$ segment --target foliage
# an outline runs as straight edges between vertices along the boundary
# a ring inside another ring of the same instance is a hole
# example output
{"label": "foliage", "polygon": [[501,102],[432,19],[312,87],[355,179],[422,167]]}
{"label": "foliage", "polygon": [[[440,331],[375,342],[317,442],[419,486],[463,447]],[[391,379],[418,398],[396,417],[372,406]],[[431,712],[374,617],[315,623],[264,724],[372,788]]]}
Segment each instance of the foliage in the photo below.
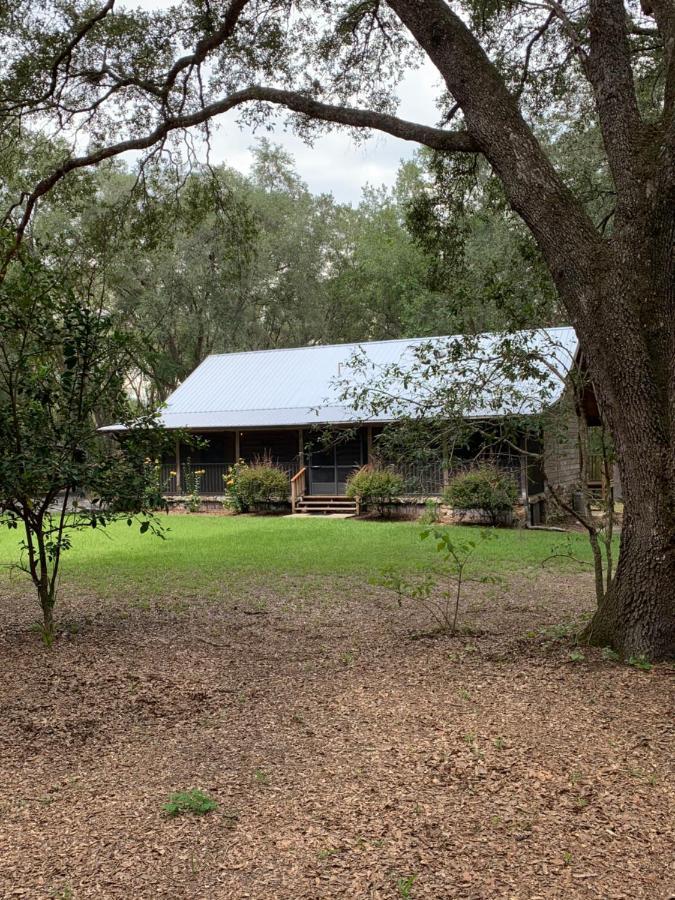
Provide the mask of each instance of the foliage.
{"label": "foliage", "polygon": [[[147,335],[135,348],[133,385],[149,393],[152,401],[162,401],[208,353],[458,332],[467,329],[507,327],[515,319],[511,309],[518,305],[520,325],[541,321],[541,309],[526,308],[525,299],[539,295],[528,279],[532,259],[518,256],[511,246],[516,229],[511,222],[498,242],[490,211],[464,209],[467,230],[478,235],[462,266],[432,243],[420,241],[408,213],[411,202],[431,189],[426,154],[402,165],[395,189],[367,187],[356,209],[336,202],[331,196],[314,196],[298,176],[292,157],[263,139],[252,148],[253,168],[247,177],[226,166],[178,166],[158,160],[146,182],[138,183],[130,170],[119,162],[75,179],[68,195],[59,194],[46,200],[33,228],[51,254],[67,253],[82,282],[104,285],[109,303],[135,334]],[[520,286],[507,307],[499,292],[511,282]],[[491,254],[490,274],[479,274],[488,250]],[[444,268],[442,276],[435,270],[442,257]]]}
{"label": "foliage", "polygon": [[481,543],[494,538],[495,532],[482,528],[478,538],[461,536],[449,528],[424,529],[420,534],[422,541],[430,537],[435,541],[435,548],[442,561],[441,577],[448,584],[445,589],[439,587],[436,577],[429,573],[423,577],[410,578],[391,568],[382,570],[379,578],[373,582],[395,593],[399,607],[406,598],[424,607],[436,621],[439,629],[443,633],[456,634],[463,588],[467,581],[476,581],[482,583],[494,583],[498,580],[493,576],[482,576],[470,577],[467,570]]}
{"label": "foliage", "polygon": [[504,514],[512,510],[518,498],[517,484],[513,476],[496,465],[484,463],[454,477],[443,492],[444,501],[458,511],[478,510],[485,513],[494,527],[503,519]]}
{"label": "foliage", "polygon": [[398,892],[401,898],[412,898],[413,894],[413,889],[415,882],[417,879],[417,875],[412,875],[408,876],[402,876],[398,878],[396,883]]}
{"label": "foliage", "polygon": [[[23,531],[22,558],[17,567],[30,574],[43,613],[43,637],[50,644],[54,637],[53,611],[56,600],[61,553],[71,548],[73,532],[85,528],[104,528],[119,517],[130,526],[137,520],[141,534],[150,531],[161,536],[163,529],[151,511],[156,501],[155,474],[150,458],[161,452],[165,438],[153,414],[133,407],[125,389],[125,373],[134,342],[92,298],[76,295],[61,272],[53,273],[34,259],[26,256],[12,265],[0,288],[0,519],[0,524]],[[119,443],[101,435],[96,424],[100,420],[124,423],[128,429]]]}
{"label": "foliage", "polygon": [[167,510],[166,494],[168,493],[172,479],[176,477],[176,471],[170,471],[167,479],[163,478],[163,466],[160,458],[151,459],[146,457],[145,464],[145,469],[147,476],[147,481],[144,504],[148,509],[155,510]]}
{"label": "foliage", "polygon": [[642,671],[648,672],[653,668],[652,664],[648,657],[644,654],[640,654],[636,655],[631,655],[627,661],[629,665]]}
{"label": "foliage", "polygon": [[364,509],[376,509],[379,515],[385,515],[388,507],[399,499],[404,487],[403,478],[390,468],[381,468],[370,464],[360,468],[349,476],[346,489],[346,496],[353,499],[357,499]]}
{"label": "foliage", "polygon": [[241,460],[230,467],[224,478],[227,495],[226,505],[235,511],[241,513],[260,509],[274,502],[287,502],[289,495],[289,478],[285,471],[272,463],[271,459],[264,457],[249,464]]}
{"label": "foliage", "polygon": [[162,808],[165,814],[169,817],[174,817],[188,813],[196,815],[203,815],[215,810],[218,806],[217,802],[201,791],[196,789],[186,791],[176,792],[170,795],[168,802],[164,804]]}
{"label": "foliage", "polygon": [[424,511],[418,520],[419,524],[426,525],[433,525],[439,522],[440,516],[440,507],[438,501],[430,498],[425,501],[425,507]]}
{"label": "foliage", "polygon": [[[480,208],[496,173],[515,228],[525,223],[539,249],[528,273],[537,284],[540,252],[569,321],[573,321],[606,419],[616,439],[627,506],[622,531],[623,552],[612,587],[606,593],[586,637],[634,653],[672,654],[675,640],[669,593],[675,580],[673,498],[673,429],[652,424],[670,422],[673,389],[672,259],[675,93],[675,8],[666,0],[531,4],[525,0],[465,0],[453,5],[440,0],[303,1],[245,0],[220,5],[189,0],[150,10],[132,7],[116,12],[113,0],[96,9],[86,0],[3,3],[0,13],[0,114],[4,139],[0,154],[0,172],[15,172],[3,197],[6,223],[11,232],[0,273],[31,234],[31,223],[49,193],[70,182],[75,172],[131,151],[138,151],[139,180],[152,193],[152,170],[158,156],[195,158],[188,129],[202,128],[209,147],[210,120],[238,107],[242,123],[270,128],[279,108],[287,110],[286,123],[308,141],[331,124],[358,130],[375,129],[425,145],[443,156],[460,153],[487,181],[463,192],[463,208]],[[397,90],[406,73],[424,60],[435,67],[444,89],[438,100],[437,128],[396,117]],[[38,131],[62,141],[63,153],[39,155],[25,167],[16,165],[16,146],[26,146]],[[487,282],[508,305],[519,301],[518,281],[502,265]],[[444,199],[432,202],[431,229],[454,208]],[[285,282],[286,270],[276,269],[268,285]],[[330,272],[333,260],[325,256],[316,272]],[[574,152],[575,141],[589,137],[585,152]],[[443,257],[452,258],[452,235]],[[286,322],[273,317],[277,334]],[[506,270],[507,290],[498,283]]]}

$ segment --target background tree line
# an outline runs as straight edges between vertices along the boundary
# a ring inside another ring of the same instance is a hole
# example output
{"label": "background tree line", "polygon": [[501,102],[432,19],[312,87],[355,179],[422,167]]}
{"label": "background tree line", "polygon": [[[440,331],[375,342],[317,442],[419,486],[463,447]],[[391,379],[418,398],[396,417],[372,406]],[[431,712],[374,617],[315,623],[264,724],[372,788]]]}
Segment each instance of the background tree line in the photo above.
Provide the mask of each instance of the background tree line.
{"label": "background tree line", "polygon": [[[311,193],[295,169],[294,160],[279,147],[262,139],[253,150],[253,163],[248,176],[226,166],[186,166],[165,160],[146,168],[141,181],[120,161],[79,176],[65,193],[51,195],[31,233],[31,250],[89,293],[93,282],[128,328],[145,339],[131,380],[146,401],[163,400],[209,353],[481,331],[514,326],[541,326],[561,321],[555,293],[530,237],[505,205],[493,180],[476,166],[466,173],[439,171],[435,157],[421,150],[414,160],[402,163],[394,187],[367,186],[357,207]],[[439,217],[438,191],[448,191],[448,183],[457,194],[451,214]]]}

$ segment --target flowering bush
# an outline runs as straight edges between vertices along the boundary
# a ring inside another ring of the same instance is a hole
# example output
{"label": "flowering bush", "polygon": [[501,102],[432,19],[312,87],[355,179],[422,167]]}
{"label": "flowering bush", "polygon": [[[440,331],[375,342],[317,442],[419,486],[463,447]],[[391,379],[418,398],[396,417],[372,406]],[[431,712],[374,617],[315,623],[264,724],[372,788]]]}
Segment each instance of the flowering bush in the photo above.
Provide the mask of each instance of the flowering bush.
{"label": "flowering bush", "polygon": [[185,491],[188,496],[185,505],[187,510],[192,513],[198,512],[201,506],[201,478],[205,473],[205,469],[192,469],[191,462],[188,458],[184,473],[184,481]]}
{"label": "flowering bush", "polygon": [[168,490],[171,478],[177,474],[173,471],[169,473],[169,479],[165,481],[162,476],[162,465],[159,458],[145,458],[144,462],[146,475],[147,476],[144,496],[145,498],[145,504],[149,509],[156,510],[165,510],[167,507],[167,502],[165,496]]}
{"label": "flowering bush", "polygon": [[240,460],[231,467],[224,477],[226,492],[225,505],[237,512],[246,512],[259,509],[271,503],[288,501],[289,492],[289,479],[287,473],[273,464],[269,458],[262,458],[250,464]]}

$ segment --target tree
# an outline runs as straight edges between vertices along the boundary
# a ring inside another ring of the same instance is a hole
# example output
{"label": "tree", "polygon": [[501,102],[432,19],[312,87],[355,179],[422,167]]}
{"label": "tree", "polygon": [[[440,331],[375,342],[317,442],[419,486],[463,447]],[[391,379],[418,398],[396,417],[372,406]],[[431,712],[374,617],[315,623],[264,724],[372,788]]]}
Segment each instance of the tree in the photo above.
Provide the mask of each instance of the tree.
{"label": "tree", "polygon": [[[21,567],[31,577],[42,612],[44,640],[49,644],[54,639],[54,608],[56,602],[62,552],[71,548],[73,532],[90,527],[104,527],[118,517],[139,524],[141,532],[162,532],[151,511],[160,501],[154,480],[155,471],[147,456],[161,452],[164,437],[151,414],[133,408],[128,399],[124,374],[129,364],[130,339],[101,307],[76,294],[65,284],[62,276],[22,253],[22,260],[14,262],[0,288],[0,525],[23,530]],[[124,422],[130,427],[123,442],[116,447],[96,431],[100,419]]]}
{"label": "tree", "polygon": [[[315,121],[383,131],[445,153],[481,154],[502,182],[507,201],[532,233],[580,342],[582,352],[616,445],[625,503],[621,553],[613,586],[589,625],[589,639],[629,652],[663,656],[675,652],[675,305],[672,241],[675,224],[675,9],[669,0],[587,0],[574,6],[563,0],[545,0],[536,6],[515,0],[507,5],[475,0],[453,10],[444,0],[312,0],[297,6],[289,0],[234,0],[221,7],[188,2],[165,13],[113,12],[114,0],[99,7],[77,2],[67,6],[45,0],[39,7],[24,0],[0,20],[0,27],[15,29],[0,69],[0,108],[4,131],[50,120],[59,128],[87,127],[93,144],[45,171],[14,209],[12,256],[23,239],[38,201],[71,172],[126,152],[159,147],[182,129],[204,126],[214,117],[246,103],[248,120],[268,121],[271,107],[286,107],[305,133]],[[555,166],[536,128],[541,111],[554,106],[593,120],[600,131],[615,203],[610,228],[599,228],[579,196]],[[441,126],[434,127],[397,118],[390,88],[409,64],[424,55],[438,70],[446,88]]]}

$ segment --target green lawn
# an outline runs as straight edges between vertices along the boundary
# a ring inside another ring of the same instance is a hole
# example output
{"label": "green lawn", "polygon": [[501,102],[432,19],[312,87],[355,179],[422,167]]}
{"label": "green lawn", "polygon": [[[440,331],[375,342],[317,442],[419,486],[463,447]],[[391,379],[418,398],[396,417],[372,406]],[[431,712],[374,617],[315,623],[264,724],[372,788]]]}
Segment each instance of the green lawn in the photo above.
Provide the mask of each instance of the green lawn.
{"label": "green lawn", "polygon": [[[63,555],[63,580],[103,593],[131,590],[135,595],[156,596],[171,590],[212,593],[240,576],[278,577],[317,574],[369,577],[388,565],[410,573],[429,566],[436,558],[433,541],[420,541],[420,525],[408,522],[374,522],[354,520],[298,519],[263,517],[233,517],[175,514],[161,520],[169,527],[164,540],[118,523],[106,529],[89,529],[74,536],[74,548]],[[584,535],[514,530],[498,530],[494,539],[480,544],[476,557],[476,569],[483,574],[517,571],[537,567],[551,554],[569,552],[570,547],[579,558],[590,560],[589,545]],[[0,564],[18,560],[18,532],[0,529]],[[478,537],[475,528],[455,528],[458,537]],[[580,567],[568,561],[555,560],[547,565]]]}

